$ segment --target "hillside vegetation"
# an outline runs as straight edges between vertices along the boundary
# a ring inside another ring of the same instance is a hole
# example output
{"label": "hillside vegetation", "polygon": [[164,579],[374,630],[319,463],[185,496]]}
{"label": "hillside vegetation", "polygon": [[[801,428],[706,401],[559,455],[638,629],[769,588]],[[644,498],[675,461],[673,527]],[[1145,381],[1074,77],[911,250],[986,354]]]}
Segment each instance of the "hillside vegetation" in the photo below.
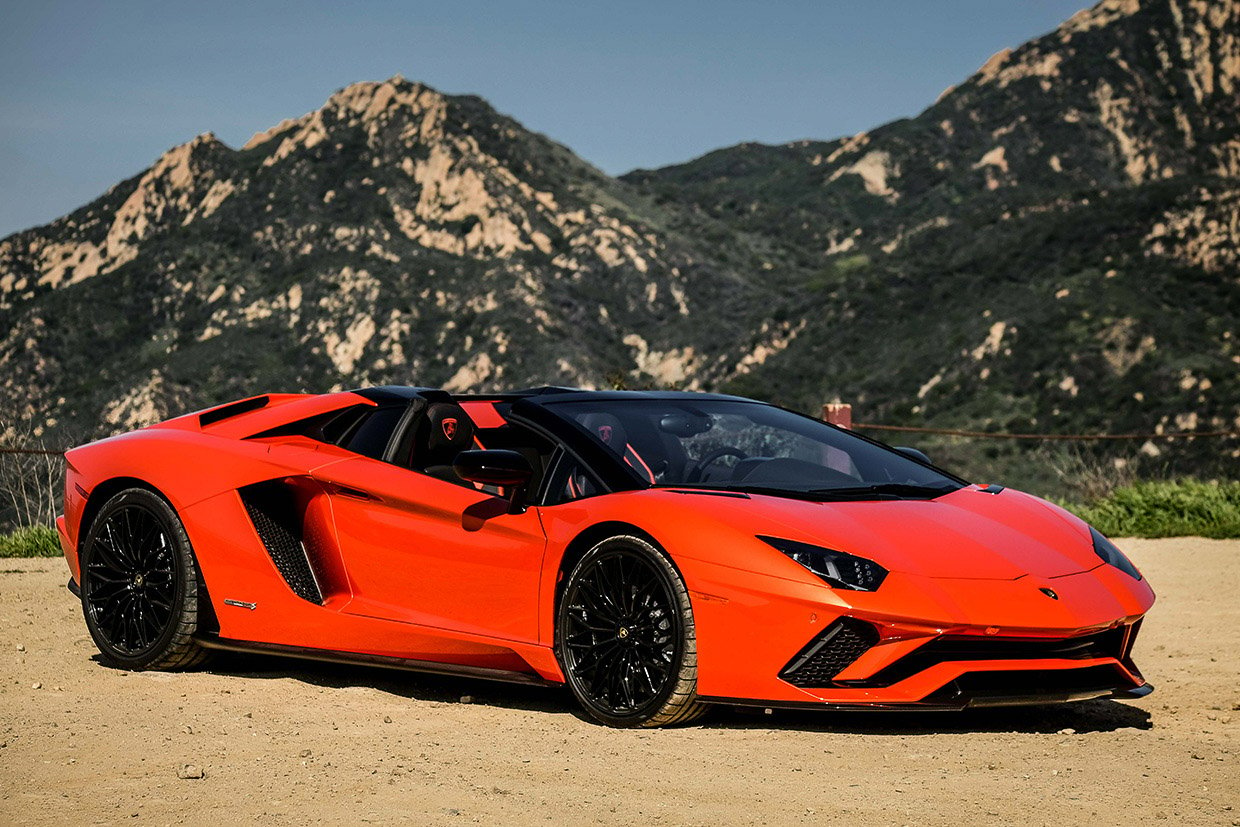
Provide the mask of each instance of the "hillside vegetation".
{"label": "hillside vegetation", "polygon": [[1199,536],[1218,539],[1240,538],[1240,482],[1209,483],[1189,480],[1169,482],[1140,482],[1117,490],[1102,500],[1083,506],[1068,505],[1076,514],[1109,536],[1153,538],[1179,536]]}
{"label": "hillside vegetation", "polygon": [[[315,111],[280,123],[235,149],[207,133],[167,152],[145,171],[56,222],[0,239],[0,413],[40,436],[110,433],[258,391],[325,390],[393,382],[482,391],[547,383],[723,389],[811,411],[827,400],[852,401],[859,421],[1039,433],[1240,431],[1240,0],[1105,0],[1045,36],[999,54],[919,115],[844,138],[769,146],[745,143],[672,167],[612,178],[475,97],[447,95],[401,77],[346,86]],[[1096,444],[1093,458],[1162,476],[1236,477],[1240,438]],[[924,441],[944,463],[962,474],[1055,492],[1037,444]]]}

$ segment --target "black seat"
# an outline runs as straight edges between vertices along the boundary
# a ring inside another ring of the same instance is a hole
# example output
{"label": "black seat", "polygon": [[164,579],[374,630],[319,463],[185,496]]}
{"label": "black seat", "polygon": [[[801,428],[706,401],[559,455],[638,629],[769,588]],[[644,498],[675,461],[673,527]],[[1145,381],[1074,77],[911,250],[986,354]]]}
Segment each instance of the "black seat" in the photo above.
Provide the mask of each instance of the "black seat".
{"label": "black seat", "polygon": [[625,455],[628,444],[626,431],[618,418],[611,414],[599,412],[586,414],[578,418],[579,423],[586,429],[591,432],[611,450],[622,457]]}
{"label": "black seat", "polygon": [[474,447],[474,424],[462,408],[454,403],[436,402],[429,405],[414,425],[412,442],[408,465],[412,469],[443,480],[464,485],[469,485],[457,476],[452,468],[454,460],[460,452]]}
{"label": "black seat", "polygon": [[651,466],[630,442],[628,433],[618,417],[611,414],[599,412],[578,417],[578,423],[591,432],[610,450],[616,454],[627,464],[653,484],[657,481],[656,473],[666,470],[667,463],[660,460],[657,468],[652,470]]}

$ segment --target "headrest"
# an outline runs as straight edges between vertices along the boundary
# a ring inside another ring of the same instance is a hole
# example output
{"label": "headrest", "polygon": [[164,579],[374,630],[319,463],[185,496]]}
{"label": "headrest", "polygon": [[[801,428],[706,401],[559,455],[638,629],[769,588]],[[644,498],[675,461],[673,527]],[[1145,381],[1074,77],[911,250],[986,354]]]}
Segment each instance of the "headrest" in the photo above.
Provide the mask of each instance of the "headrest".
{"label": "headrest", "polygon": [[578,418],[579,424],[588,430],[598,439],[616,453],[623,456],[626,450],[627,442],[627,435],[618,418],[613,415],[605,413],[589,413]]}
{"label": "headrest", "polygon": [[460,406],[454,403],[438,402],[429,405],[418,426],[418,437],[414,446],[416,462],[423,467],[451,463],[457,454],[472,447],[473,443],[474,427],[472,421]]}

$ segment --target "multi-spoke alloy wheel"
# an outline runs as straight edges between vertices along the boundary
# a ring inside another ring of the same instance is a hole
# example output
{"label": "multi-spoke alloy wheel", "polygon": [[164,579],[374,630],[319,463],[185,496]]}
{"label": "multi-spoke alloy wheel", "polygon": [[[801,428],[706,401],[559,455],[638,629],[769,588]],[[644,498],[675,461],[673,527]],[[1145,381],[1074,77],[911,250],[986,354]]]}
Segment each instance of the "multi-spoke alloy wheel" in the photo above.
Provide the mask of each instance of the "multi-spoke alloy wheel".
{"label": "multi-spoke alloy wheel", "polygon": [[169,505],[153,493],[143,489],[128,489],[117,494],[103,506],[81,544],[82,602],[87,625],[106,662],[129,669],[182,668],[198,664],[204,657],[204,650],[191,638],[197,627],[198,575],[184,528]]}
{"label": "multi-spoke alloy wheel", "polygon": [[699,716],[705,708],[694,700],[696,683],[696,643],[689,595],[678,572],[665,555],[641,538],[615,536],[600,543],[584,555],[570,573],[559,603],[556,650],[571,689],[588,712],[600,721],[615,726],[656,726],[684,722]]}

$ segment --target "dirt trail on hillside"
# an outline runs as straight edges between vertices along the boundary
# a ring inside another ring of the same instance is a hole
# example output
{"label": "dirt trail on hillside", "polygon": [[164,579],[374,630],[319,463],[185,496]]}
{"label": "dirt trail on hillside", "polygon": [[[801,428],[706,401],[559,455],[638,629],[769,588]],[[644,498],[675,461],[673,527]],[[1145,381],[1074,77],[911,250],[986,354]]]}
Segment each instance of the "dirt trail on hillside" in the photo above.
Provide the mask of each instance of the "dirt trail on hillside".
{"label": "dirt trail on hillside", "polygon": [[1136,659],[1158,691],[1139,702],[1096,701],[1065,707],[944,714],[825,714],[718,711],[699,726],[661,731],[611,731],[581,719],[565,693],[462,680],[274,659],[233,658],[206,674],[125,673],[98,664],[61,560],[0,560],[0,823],[237,823],[404,822],[415,824],[959,824],[963,823],[1240,824],[1240,541],[1176,540],[1122,542],[1160,594],[1137,644]]}

